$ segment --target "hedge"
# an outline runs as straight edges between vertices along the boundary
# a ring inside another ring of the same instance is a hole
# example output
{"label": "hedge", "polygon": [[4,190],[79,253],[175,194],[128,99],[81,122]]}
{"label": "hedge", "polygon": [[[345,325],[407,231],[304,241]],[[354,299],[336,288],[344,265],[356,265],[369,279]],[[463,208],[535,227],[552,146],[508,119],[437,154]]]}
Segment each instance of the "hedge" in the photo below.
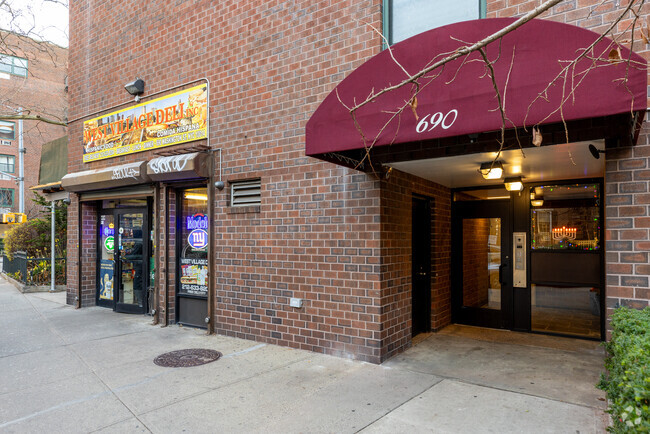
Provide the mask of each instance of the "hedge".
{"label": "hedge", "polygon": [[618,433],[629,433],[650,432],[650,308],[637,310],[620,307],[615,310],[611,320],[612,332],[612,340],[605,344],[608,354],[605,362],[606,374],[602,374],[598,387],[607,392],[610,413],[613,420],[613,426],[608,430]]}

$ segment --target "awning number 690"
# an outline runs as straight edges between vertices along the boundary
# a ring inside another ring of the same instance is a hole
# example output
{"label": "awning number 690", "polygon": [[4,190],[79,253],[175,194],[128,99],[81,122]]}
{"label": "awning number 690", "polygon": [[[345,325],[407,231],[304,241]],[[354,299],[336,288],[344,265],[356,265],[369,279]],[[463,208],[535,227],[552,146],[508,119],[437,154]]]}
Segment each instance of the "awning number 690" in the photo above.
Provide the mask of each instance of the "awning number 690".
{"label": "awning number 690", "polygon": [[444,114],[441,112],[434,113],[433,115],[428,114],[423,117],[418,123],[416,127],[416,133],[422,133],[426,131],[431,131],[439,125],[444,129],[448,129],[453,125],[456,120],[459,112],[455,109],[451,109],[448,113]]}

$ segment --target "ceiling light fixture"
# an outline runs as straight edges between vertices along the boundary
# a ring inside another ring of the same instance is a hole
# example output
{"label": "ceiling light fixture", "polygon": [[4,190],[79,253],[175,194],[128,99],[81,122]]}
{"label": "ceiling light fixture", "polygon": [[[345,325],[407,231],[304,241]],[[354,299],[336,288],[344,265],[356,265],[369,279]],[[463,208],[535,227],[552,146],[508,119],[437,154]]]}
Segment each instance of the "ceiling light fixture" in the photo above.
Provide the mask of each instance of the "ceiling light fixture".
{"label": "ceiling light fixture", "polygon": [[523,190],[523,185],[521,177],[514,177],[510,178],[506,178],[504,181],[504,184],[507,191],[517,191],[519,192]]}
{"label": "ceiling light fixture", "polygon": [[501,179],[503,175],[503,167],[502,163],[498,161],[493,161],[495,162],[490,162],[482,163],[480,167],[479,171],[482,175],[484,179],[488,180],[497,179]]}
{"label": "ceiling light fixture", "polygon": [[187,199],[195,200],[206,201],[208,200],[207,194],[193,193],[185,193],[184,196]]}

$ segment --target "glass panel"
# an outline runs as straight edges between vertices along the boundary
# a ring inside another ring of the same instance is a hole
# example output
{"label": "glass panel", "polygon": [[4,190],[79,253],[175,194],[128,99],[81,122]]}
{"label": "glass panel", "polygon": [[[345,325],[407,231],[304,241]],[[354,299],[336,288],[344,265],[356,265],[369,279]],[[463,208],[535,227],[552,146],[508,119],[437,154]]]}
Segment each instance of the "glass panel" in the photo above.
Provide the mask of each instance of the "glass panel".
{"label": "glass panel", "polygon": [[137,305],[142,307],[143,299],[143,235],[144,213],[133,213],[119,215],[120,225],[118,237],[119,242],[121,269],[121,285],[118,302],[120,303]]}
{"label": "glass panel", "polygon": [[99,228],[100,234],[100,262],[99,285],[99,298],[103,300],[113,300],[114,278],[114,242],[115,238],[114,219],[113,215],[101,215]]}
{"label": "glass panel", "polygon": [[495,188],[472,190],[467,190],[463,191],[455,192],[453,196],[454,201],[463,201],[486,200],[510,199],[510,193],[506,190],[504,186],[499,187]]}
{"label": "glass panel", "polygon": [[542,186],[531,189],[531,230],[532,234],[531,249],[589,250],[598,250],[600,246],[600,197],[598,184],[574,184],[559,186]]}
{"label": "glass panel", "polygon": [[132,198],[133,199],[104,200],[102,202],[102,209],[124,208],[128,208],[147,207],[147,199]]}
{"label": "glass panel", "polygon": [[463,219],[463,306],[470,307],[500,310],[501,304],[501,285],[499,279],[499,268],[501,264],[501,218],[478,218],[476,219]]}
{"label": "glass panel", "polygon": [[392,9],[390,14],[391,26],[391,43],[395,43],[428,30],[452,23],[480,18],[480,0],[457,0],[453,2],[445,2],[426,0],[392,0]]}
{"label": "glass panel", "polygon": [[3,139],[13,140],[14,138],[14,132],[15,126],[14,122],[0,121],[0,138]]}
{"label": "glass panel", "polygon": [[532,329],[538,331],[577,335],[585,337],[600,338],[600,289],[593,287],[570,287],[546,286],[531,284],[532,317]]}
{"label": "glass panel", "polygon": [[181,211],[182,218],[180,236],[181,254],[180,261],[180,294],[207,296],[208,286],[208,266],[207,249],[208,245],[207,188],[197,188],[182,192]]}

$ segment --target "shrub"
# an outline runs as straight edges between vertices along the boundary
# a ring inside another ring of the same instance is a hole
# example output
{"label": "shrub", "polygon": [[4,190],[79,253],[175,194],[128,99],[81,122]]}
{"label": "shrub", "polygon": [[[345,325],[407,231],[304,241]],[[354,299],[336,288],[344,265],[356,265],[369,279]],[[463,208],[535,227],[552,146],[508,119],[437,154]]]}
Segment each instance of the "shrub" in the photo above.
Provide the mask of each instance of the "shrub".
{"label": "shrub", "polygon": [[[11,260],[15,251],[25,251],[28,258],[49,257],[51,246],[51,216],[49,212],[44,212],[41,217],[31,219],[24,223],[15,225],[8,232],[4,242],[4,246],[7,257]],[[60,201],[55,208],[55,255],[58,257],[66,257],[67,229],[67,206]],[[42,206],[49,206],[49,203],[41,196],[36,193],[34,202]]]}
{"label": "shrub", "polygon": [[612,340],[605,344],[608,354],[605,362],[606,374],[602,374],[598,387],[607,392],[609,407],[608,412],[612,415],[613,425],[609,430],[618,433],[627,433],[650,432],[650,308],[636,310],[623,307],[616,309],[612,317]]}

